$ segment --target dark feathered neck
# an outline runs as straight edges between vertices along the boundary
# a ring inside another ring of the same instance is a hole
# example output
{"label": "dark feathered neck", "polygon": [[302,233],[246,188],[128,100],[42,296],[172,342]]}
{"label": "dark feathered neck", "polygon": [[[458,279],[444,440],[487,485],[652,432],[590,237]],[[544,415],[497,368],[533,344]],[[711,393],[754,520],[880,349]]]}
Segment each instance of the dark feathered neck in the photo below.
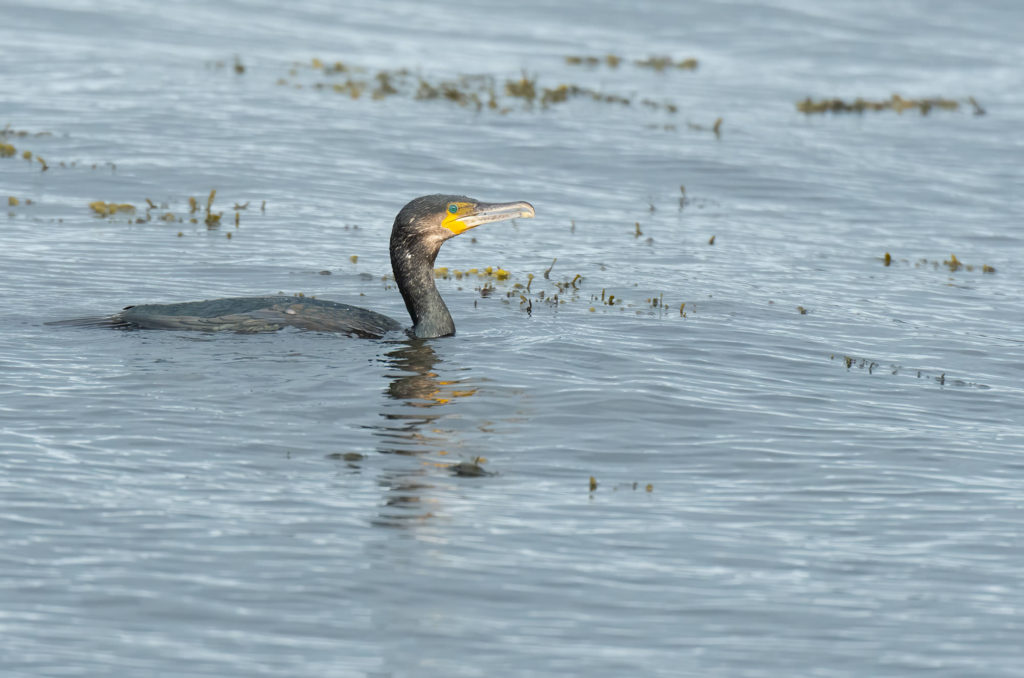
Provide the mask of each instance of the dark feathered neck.
{"label": "dark feathered neck", "polygon": [[442,241],[432,242],[416,233],[395,228],[391,236],[390,249],[393,274],[413,323],[413,331],[416,337],[430,338],[455,334],[455,326],[450,314],[435,285],[433,267]]}

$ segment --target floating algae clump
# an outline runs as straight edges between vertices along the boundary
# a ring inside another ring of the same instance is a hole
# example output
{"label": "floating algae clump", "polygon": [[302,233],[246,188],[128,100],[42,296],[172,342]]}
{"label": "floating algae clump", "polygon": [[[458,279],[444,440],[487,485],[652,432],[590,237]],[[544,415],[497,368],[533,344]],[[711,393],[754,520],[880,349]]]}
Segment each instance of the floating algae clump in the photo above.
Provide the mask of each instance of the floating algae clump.
{"label": "floating algae clump", "polygon": [[126,203],[119,204],[117,203],[107,203],[103,201],[96,201],[89,203],[89,206],[98,216],[105,217],[111,216],[119,212],[133,213],[137,210],[134,205]]}
{"label": "floating algae clump", "polygon": [[[797,102],[796,107],[799,112],[809,115],[813,114],[836,113],[862,113],[866,111],[876,111],[893,110],[901,114],[904,110],[917,109],[922,115],[926,115],[934,108],[946,110],[957,110],[960,106],[960,101],[946,98],[906,99],[898,94],[893,94],[890,99],[878,100],[870,100],[859,98],[849,102],[839,98],[825,99],[815,101],[808,97],[804,101]],[[975,112],[983,111],[973,98],[969,97],[967,101],[975,107]]]}
{"label": "floating algae clump", "polygon": [[530,79],[525,74],[518,80],[507,80],[505,86],[505,93],[509,96],[521,98],[531,102],[536,98],[536,78]]}
{"label": "floating algae clump", "polygon": [[669,68],[674,68],[682,70],[695,70],[698,65],[698,61],[693,58],[689,58],[676,62],[671,57],[665,56],[653,56],[644,60],[640,60],[633,62],[640,67],[651,68],[658,71],[663,71]]}

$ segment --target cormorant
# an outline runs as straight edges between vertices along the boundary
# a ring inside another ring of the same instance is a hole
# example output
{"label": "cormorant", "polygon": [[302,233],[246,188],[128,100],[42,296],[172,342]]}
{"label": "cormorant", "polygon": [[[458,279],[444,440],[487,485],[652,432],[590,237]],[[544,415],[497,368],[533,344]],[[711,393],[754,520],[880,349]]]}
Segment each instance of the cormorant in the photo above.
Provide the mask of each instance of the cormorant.
{"label": "cormorant", "polygon": [[[156,329],[255,332],[275,331],[287,326],[373,338],[401,329],[402,325],[390,317],[362,308],[308,297],[270,296],[219,299],[193,302],[129,306],[111,317],[62,321],[56,324],[107,326],[128,329]],[[463,196],[435,194],[416,198],[403,207],[395,219],[390,240],[390,253],[394,277],[413,322],[410,334],[424,339],[455,334],[455,326],[448,310],[434,283],[434,262],[443,242],[481,224],[516,218],[532,218],[536,213],[529,202],[485,203]]]}

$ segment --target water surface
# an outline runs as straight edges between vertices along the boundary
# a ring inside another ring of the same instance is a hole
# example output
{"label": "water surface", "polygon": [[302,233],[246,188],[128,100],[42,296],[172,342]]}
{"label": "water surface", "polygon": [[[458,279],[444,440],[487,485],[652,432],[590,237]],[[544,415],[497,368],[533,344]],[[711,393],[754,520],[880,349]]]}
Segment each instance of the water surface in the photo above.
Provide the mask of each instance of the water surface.
{"label": "water surface", "polygon": [[[1024,362],[1021,259],[1024,15],[1014,3],[862,3],[850,8],[812,3],[436,3],[168,3],[0,2],[5,85],[1,101],[10,144],[46,159],[0,158],[0,197],[17,196],[0,226],[0,519],[0,660],[9,675],[367,676],[600,675],[785,676],[1018,675],[1021,661]],[[445,245],[438,262],[452,273],[438,281],[459,333],[441,341],[357,340],[293,331],[258,336],[58,329],[44,321],[113,312],[130,303],[303,292],[407,318],[389,274],[386,241],[395,212],[412,197],[436,191],[534,203],[537,219],[483,227]],[[545,108],[502,96],[507,113],[435,99],[339,94],[313,59],[376,71],[401,69],[435,83],[472,74],[503,82],[536,76],[539,88],[567,83],[630,99],[630,106],[581,97]],[[987,109],[804,117],[794,107],[805,96],[885,99],[895,92],[907,97],[975,98]],[[660,54],[700,60],[697,71],[639,69],[632,61]],[[87,205],[97,200],[138,205],[137,214],[98,218]],[[622,56],[620,67],[568,65],[566,55]],[[208,230],[201,210],[211,189],[223,224]],[[511,272],[507,281],[453,273],[490,266]],[[458,475],[476,461],[489,475]]]}

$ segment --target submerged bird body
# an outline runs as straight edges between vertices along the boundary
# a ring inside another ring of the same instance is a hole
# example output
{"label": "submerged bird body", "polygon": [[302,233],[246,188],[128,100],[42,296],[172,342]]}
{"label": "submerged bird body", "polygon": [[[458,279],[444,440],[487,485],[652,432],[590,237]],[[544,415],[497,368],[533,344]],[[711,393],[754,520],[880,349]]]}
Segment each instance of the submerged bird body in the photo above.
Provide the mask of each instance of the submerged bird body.
{"label": "submerged bird body", "polygon": [[[219,299],[193,302],[128,306],[115,316],[57,322],[66,325],[99,325],[127,329],[158,329],[247,332],[268,332],[288,327],[345,334],[362,337],[379,337],[402,328],[401,324],[389,317],[373,311],[345,304],[306,297],[272,296]],[[395,279],[413,323],[410,333],[417,337],[428,338],[455,334],[455,324],[434,283],[433,266],[443,241],[481,224],[509,219],[534,217],[534,208],[527,202],[483,203],[464,196],[430,195],[415,199],[406,205],[395,218],[390,240],[390,255]]]}
{"label": "submerged bird body", "polygon": [[113,325],[126,329],[168,329],[172,330],[231,331],[249,333],[277,331],[285,327],[294,327],[307,330],[343,333],[361,337],[377,338],[388,332],[402,329],[402,325],[390,317],[369,310],[340,303],[304,297],[286,296],[230,298],[203,301],[166,304],[147,304],[128,307],[111,319]]}

